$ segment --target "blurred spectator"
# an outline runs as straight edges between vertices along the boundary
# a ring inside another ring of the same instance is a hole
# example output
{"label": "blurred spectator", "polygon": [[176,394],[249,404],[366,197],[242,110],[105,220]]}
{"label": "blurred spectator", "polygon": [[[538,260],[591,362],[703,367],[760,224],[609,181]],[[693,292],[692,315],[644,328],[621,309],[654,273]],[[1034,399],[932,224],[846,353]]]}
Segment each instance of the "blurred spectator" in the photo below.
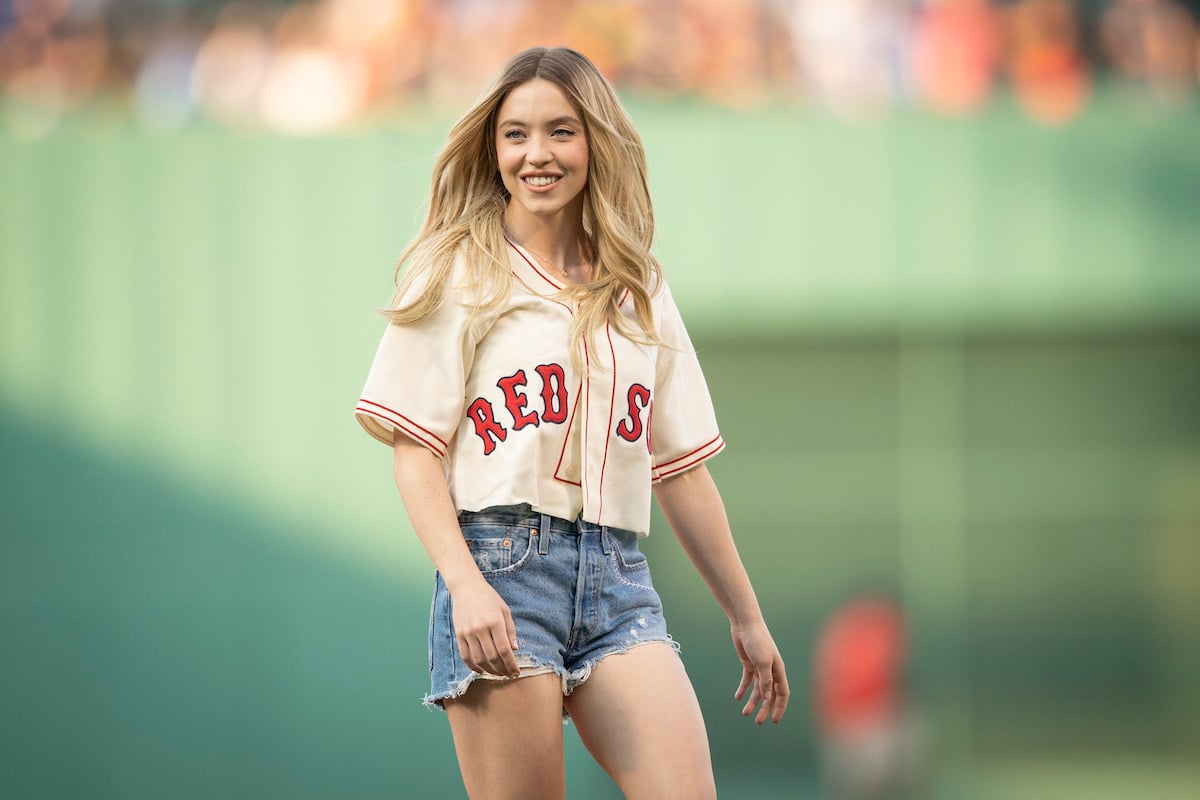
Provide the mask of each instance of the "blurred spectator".
{"label": "blurred spectator", "polygon": [[820,632],[814,655],[814,705],[821,746],[823,800],[894,800],[920,797],[920,745],[910,700],[904,681],[908,650],[907,631],[901,610],[892,600],[883,597],[863,596],[847,601],[827,619]]}
{"label": "blurred spectator", "polygon": [[1171,0],[1115,0],[1104,11],[1101,22],[1101,37],[1103,52],[1119,76],[1147,89],[1151,97],[1174,104],[1184,101],[1195,88],[1200,60],[1200,42],[1194,21],[1183,6]]}
{"label": "blurred spectator", "polygon": [[904,55],[909,47],[911,14],[904,0],[792,0],[790,23],[801,85],[812,92],[822,104],[838,112],[854,114],[886,107],[902,94],[904,78]]}
{"label": "blurred spectator", "polygon": [[1049,125],[1062,125],[1073,119],[1082,109],[1090,88],[1090,70],[1080,51],[1080,26],[1077,8],[1071,0],[1020,0],[1003,10],[1006,67],[1020,104],[1034,120]]}
{"label": "blurred spectator", "polygon": [[263,14],[250,12],[243,7],[229,6],[221,14],[199,48],[192,73],[191,90],[197,104],[215,118],[228,124],[248,124],[258,119],[258,102],[272,55],[269,31],[270,20]]}
{"label": "blurred spectator", "polygon": [[950,115],[960,115],[976,111],[986,102],[993,88],[998,64],[998,19],[987,0],[929,0],[917,18],[912,51],[914,84],[921,101],[938,112]]}
{"label": "blurred spectator", "polygon": [[[152,127],[173,128],[201,114],[226,124],[264,126],[300,135],[341,128],[415,100],[440,105],[462,105],[510,54],[529,46],[565,44],[587,52],[620,87],[654,97],[698,95],[720,104],[744,108],[792,95],[845,115],[879,112],[911,101],[948,115],[970,114],[986,105],[1004,74],[1025,111],[1043,124],[1065,124],[1084,109],[1095,67],[1108,67],[1135,89],[1173,105],[1195,97],[1200,45],[1193,9],[1176,0],[1115,0],[1081,3],[1065,0],[738,0],[298,0],[0,0],[0,99],[22,132],[33,135],[51,129],[57,118],[103,93],[128,93],[140,118]],[[1084,31],[1096,31],[1096,42],[1084,41]],[[1099,66],[1088,61],[1092,52],[1104,59]]]}
{"label": "blurred spectator", "polygon": [[184,125],[193,117],[196,106],[191,88],[193,72],[201,42],[190,30],[182,29],[165,32],[150,44],[133,84],[134,107],[140,119],[150,128],[160,130],[174,129]]}
{"label": "blurred spectator", "polygon": [[358,47],[340,46],[330,22],[336,17],[327,12],[346,3],[335,0],[323,5],[299,3],[289,8],[275,23],[271,43],[271,58],[267,61],[260,92],[259,113],[266,123],[283,132],[302,134],[343,127],[354,120],[365,106],[368,84],[367,65]]}
{"label": "blurred spectator", "polygon": [[18,124],[23,133],[35,135],[51,128],[59,115],[83,103],[96,93],[104,78],[109,47],[102,23],[93,4],[83,3],[73,5],[70,0],[14,0],[5,16],[6,26],[0,30],[0,89],[22,109]]}

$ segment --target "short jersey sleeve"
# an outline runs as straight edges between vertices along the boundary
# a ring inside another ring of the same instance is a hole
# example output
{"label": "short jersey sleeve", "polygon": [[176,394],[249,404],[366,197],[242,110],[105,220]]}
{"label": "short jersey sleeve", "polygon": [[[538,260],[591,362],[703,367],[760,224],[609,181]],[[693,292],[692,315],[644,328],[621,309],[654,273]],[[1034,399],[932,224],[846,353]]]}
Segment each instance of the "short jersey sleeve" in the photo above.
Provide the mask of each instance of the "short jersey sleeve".
{"label": "short jersey sleeve", "polygon": [[398,430],[443,458],[463,415],[466,377],[474,351],[467,333],[468,310],[457,300],[454,291],[449,290],[440,307],[432,315],[416,322],[404,324],[389,323],[384,332],[355,411],[356,419],[370,435],[389,446],[393,441],[393,431]]}
{"label": "short jersey sleeve", "polygon": [[695,351],[669,290],[664,283],[655,299],[657,332],[663,344],[659,346],[655,371],[655,384],[650,419],[650,444],[653,461],[652,478],[655,482],[690,469],[724,449],[724,442],[719,432],[710,394]]}

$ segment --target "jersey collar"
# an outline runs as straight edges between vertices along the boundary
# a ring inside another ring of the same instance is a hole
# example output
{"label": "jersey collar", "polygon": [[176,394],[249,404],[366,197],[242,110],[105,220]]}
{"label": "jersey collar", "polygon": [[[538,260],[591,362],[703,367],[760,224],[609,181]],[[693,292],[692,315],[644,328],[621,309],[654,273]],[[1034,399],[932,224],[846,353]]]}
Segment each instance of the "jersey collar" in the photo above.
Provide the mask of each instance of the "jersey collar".
{"label": "jersey collar", "polygon": [[534,256],[507,236],[504,236],[511,249],[511,256],[510,261],[514,275],[524,283],[532,291],[538,294],[553,294],[561,292],[565,287],[563,282],[556,280],[542,268],[538,264]]}
{"label": "jersey collar", "polygon": [[[539,265],[537,259],[528,251],[506,235],[505,239],[510,248],[510,263],[513,274],[533,293],[543,296],[557,295],[566,289],[565,283],[552,277],[546,270]],[[618,305],[624,307],[630,295],[627,289],[622,295]]]}

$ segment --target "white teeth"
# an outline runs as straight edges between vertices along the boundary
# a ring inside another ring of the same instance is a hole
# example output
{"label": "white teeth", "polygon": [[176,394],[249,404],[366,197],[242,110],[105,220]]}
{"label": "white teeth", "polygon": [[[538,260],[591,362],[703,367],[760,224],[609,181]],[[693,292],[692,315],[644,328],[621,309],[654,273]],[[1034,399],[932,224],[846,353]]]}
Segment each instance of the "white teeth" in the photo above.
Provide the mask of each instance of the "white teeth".
{"label": "white teeth", "polygon": [[560,178],[556,177],[531,176],[524,179],[524,181],[530,185],[540,187],[548,186],[556,182]]}

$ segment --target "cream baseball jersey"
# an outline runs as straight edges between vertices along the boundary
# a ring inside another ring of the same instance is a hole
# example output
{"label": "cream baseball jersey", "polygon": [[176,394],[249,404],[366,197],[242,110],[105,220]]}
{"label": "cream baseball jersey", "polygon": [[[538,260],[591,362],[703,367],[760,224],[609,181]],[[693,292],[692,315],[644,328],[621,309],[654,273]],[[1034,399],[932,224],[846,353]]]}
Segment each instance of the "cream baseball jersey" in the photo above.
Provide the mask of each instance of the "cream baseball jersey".
{"label": "cream baseball jersey", "polygon": [[[522,503],[554,516],[649,533],[651,484],[694,467],[724,449],[710,397],[697,357],[666,284],[651,297],[654,319],[662,345],[636,343],[606,323],[585,350],[586,375],[572,368],[569,338],[574,309],[562,293],[564,285],[543,271],[528,253],[510,241],[509,256],[513,277],[511,291],[497,309],[470,317],[471,301],[451,290],[436,313],[412,325],[387,325],[354,414],[369,434],[391,446],[394,429],[420,443],[441,458],[451,497],[459,511]],[[449,286],[462,284],[464,261],[455,263]],[[634,322],[632,303],[625,298],[621,310]]]}

